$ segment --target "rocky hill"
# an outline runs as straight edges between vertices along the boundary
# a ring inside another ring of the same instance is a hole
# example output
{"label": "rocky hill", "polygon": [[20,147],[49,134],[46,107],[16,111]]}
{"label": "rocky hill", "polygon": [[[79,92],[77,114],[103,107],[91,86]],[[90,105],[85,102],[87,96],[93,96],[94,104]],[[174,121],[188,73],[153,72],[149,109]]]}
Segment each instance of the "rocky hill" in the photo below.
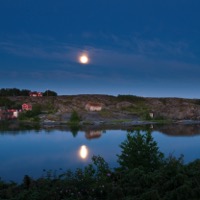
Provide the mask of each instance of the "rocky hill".
{"label": "rocky hill", "polygon": [[[97,121],[101,121],[108,120],[106,121],[121,120],[146,120],[151,118],[149,113],[153,113],[153,118],[158,120],[161,119],[182,120],[185,119],[200,120],[200,100],[198,99],[167,98],[146,98],[128,95],[111,96],[109,95],[65,95],[67,96],[47,97],[9,97],[9,99],[17,104],[29,103],[33,105],[40,105],[42,109],[42,115],[40,116],[41,120],[62,121],[66,121],[70,119],[71,113],[75,110],[81,116],[82,120],[86,122]],[[85,107],[88,102],[102,105],[101,111],[88,111]]]}

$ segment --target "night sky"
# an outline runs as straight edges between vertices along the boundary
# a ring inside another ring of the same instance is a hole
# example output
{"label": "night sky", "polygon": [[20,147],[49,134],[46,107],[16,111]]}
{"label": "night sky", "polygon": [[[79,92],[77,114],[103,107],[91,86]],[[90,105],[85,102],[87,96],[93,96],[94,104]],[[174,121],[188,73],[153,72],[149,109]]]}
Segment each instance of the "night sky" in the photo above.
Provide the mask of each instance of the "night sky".
{"label": "night sky", "polygon": [[[0,0],[0,88],[15,88],[42,91],[49,89],[55,91],[60,95],[67,94],[109,94],[113,95],[124,94],[129,94],[147,97],[175,97],[200,98],[200,6],[200,0],[82,0]],[[79,64],[78,58],[82,53],[89,56],[89,64]]]}

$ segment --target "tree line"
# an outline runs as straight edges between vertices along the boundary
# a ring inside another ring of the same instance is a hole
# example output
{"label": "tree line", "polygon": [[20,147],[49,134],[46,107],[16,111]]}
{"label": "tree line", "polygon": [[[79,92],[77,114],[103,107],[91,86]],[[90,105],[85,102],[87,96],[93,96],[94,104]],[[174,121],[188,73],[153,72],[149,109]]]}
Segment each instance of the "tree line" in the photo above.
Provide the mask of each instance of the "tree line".
{"label": "tree line", "polygon": [[[17,88],[4,88],[0,89],[0,97],[13,96],[29,96],[29,95],[31,91],[32,90],[26,89],[21,89],[21,90]],[[57,96],[57,93],[55,91],[49,90],[45,90],[47,91],[43,92],[43,96]]]}

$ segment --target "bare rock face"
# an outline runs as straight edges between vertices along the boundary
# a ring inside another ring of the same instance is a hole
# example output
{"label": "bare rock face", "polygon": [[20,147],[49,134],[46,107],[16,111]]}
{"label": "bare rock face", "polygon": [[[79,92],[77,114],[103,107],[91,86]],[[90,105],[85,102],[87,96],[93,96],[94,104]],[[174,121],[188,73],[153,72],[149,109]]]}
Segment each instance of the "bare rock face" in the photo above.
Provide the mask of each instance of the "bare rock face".
{"label": "bare rock face", "polygon": [[134,104],[126,101],[123,101],[116,104],[116,106],[117,109],[128,108],[126,107],[134,106]]}
{"label": "bare rock face", "polygon": [[[57,112],[66,119],[69,117],[73,110],[75,110],[86,119],[91,120],[96,118],[100,120],[107,119],[135,119],[138,117],[140,117],[142,112],[146,112],[147,114],[151,111],[156,119],[160,117],[168,119],[180,120],[187,119],[200,120],[200,100],[196,99],[167,98],[130,98],[130,96],[121,99],[117,97],[113,96],[105,95],[65,95],[67,96],[47,97],[8,97],[18,105],[25,103],[31,103],[32,105],[36,104],[40,104],[44,113],[55,113]],[[97,102],[103,105],[103,109],[99,113],[95,113],[91,114],[90,111],[85,110],[85,105],[89,102]]]}
{"label": "bare rock face", "polygon": [[200,105],[196,104],[196,101],[194,100],[188,99],[170,98],[156,99],[151,98],[153,99],[148,99],[148,104],[154,112],[155,114],[155,116],[163,116],[164,118],[181,120],[182,119],[200,119]]}

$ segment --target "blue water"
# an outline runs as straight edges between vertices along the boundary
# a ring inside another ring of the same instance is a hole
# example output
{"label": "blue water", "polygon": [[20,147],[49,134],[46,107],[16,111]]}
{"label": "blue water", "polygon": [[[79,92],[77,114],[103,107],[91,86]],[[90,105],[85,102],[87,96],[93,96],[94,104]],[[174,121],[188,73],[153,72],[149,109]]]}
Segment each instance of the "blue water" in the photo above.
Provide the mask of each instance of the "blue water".
{"label": "blue water", "polygon": [[[14,132],[8,131],[0,134],[0,176],[2,179],[7,181],[12,180],[17,182],[21,182],[25,174],[27,174],[34,178],[42,177],[46,173],[42,170],[57,170],[58,173],[69,169],[74,169],[78,167],[83,167],[90,163],[92,155],[100,155],[109,163],[111,167],[117,167],[117,158],[116,154],[120,154],[119,144],[126,139],[127,131],[121,130],[108,130],[101,133],[100,137],[93,139],[86,139],[86,133],[79,131],[75,138],[71,132],[65,131],[55,130],[48,132],[44,130],[38,131],[32,131],[23,131]],[[191,136],[170,136],[157,131],[153,131],[152,134],[154,138],[157,142],[160,149],[167,156],[172,153],[173,155],[178,157],[179,155],[184,154],[184,159],[186,163],[194,160],[200,157],[200,135],[196,134]],[[81,146],[85,145],[88,152],[88,154],[85,159],[81,158],[79,154]]]}

